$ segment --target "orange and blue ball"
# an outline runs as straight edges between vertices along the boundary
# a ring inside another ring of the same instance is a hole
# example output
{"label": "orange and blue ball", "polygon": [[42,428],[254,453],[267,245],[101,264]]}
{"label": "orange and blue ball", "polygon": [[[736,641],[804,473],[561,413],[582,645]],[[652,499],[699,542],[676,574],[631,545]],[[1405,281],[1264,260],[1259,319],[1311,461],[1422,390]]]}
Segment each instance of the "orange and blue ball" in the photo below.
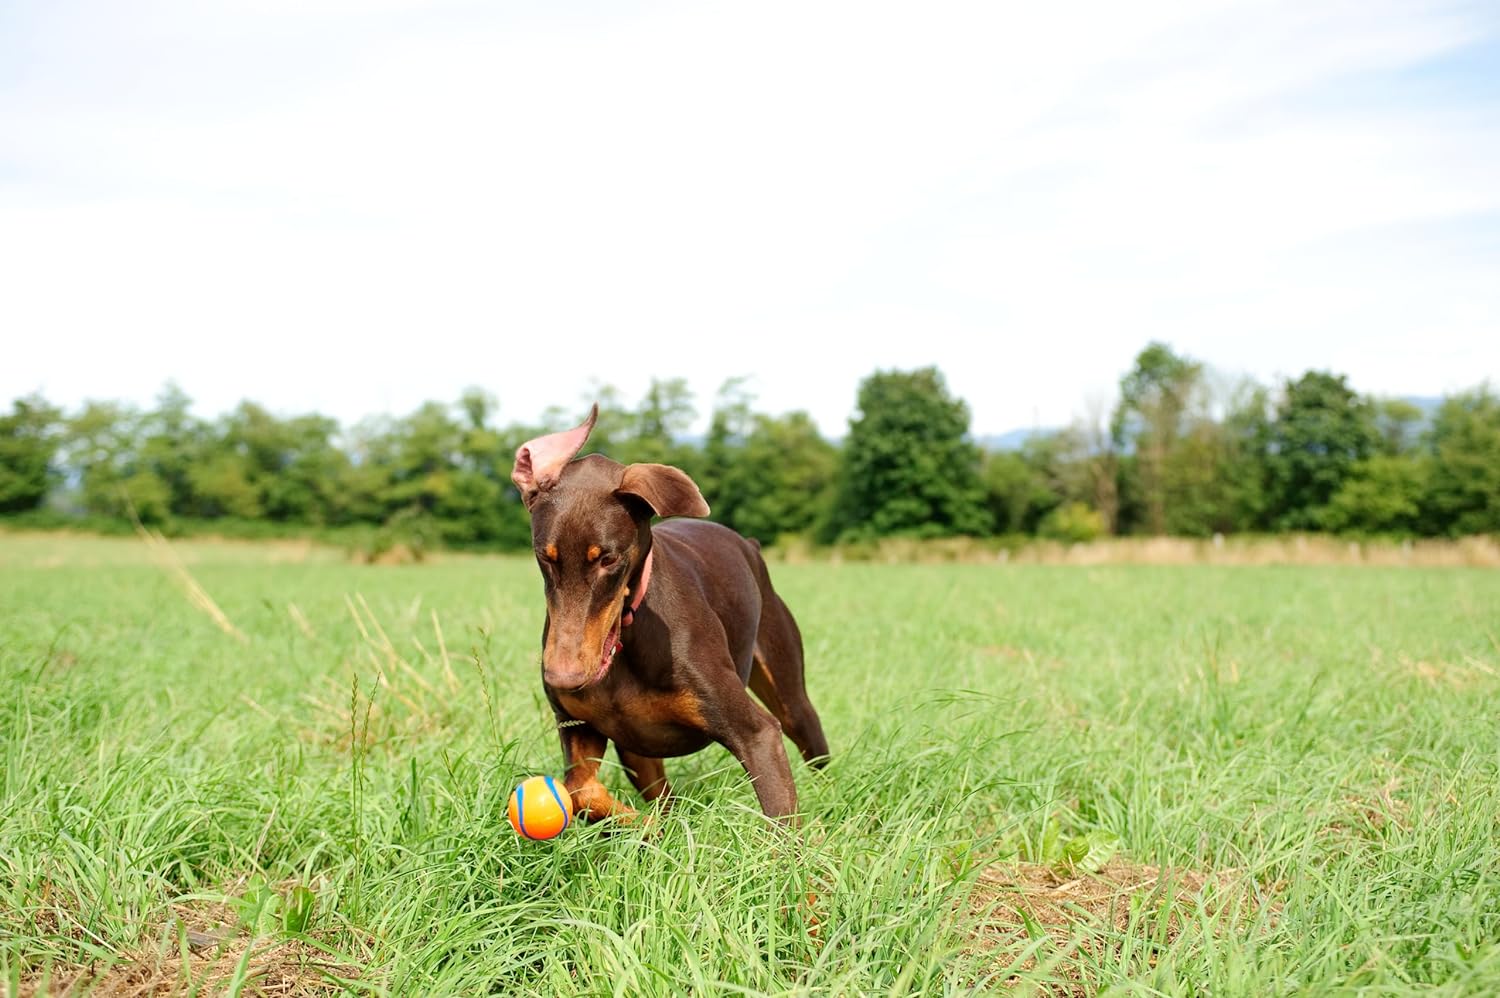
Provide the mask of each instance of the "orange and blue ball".
{"label": "orange and blue ball", "polygon": [[573,811],[571,799],[567,789],[548,776],[535,776],[524,781],[514,789],[510,797],[508,811],[510,824],[519,835],[532,840],[550,839],[560,834],[570,823]]}

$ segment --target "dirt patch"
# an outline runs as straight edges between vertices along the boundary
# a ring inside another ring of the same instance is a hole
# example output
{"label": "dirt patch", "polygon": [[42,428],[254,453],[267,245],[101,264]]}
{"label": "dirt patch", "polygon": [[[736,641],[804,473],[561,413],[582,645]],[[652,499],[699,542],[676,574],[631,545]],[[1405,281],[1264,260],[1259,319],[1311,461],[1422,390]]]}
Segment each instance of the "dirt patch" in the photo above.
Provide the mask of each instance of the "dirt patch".
{"label": "dirt patch", "polygon": [[1131,948],[1137,952],[1169,946],[1192,925],[1210,924],[1220,931],[1234,931],[1267,910],[1275,917],[1274,890],[1263,887],[1238,870],[1211,872],[1145,866],[1117,856],[1096,873],[1062,872],[1050,866],[1021,862],[996,864],[984,870],[968,903],[973,953],[1005,963],[1000,976],[987,983],[1015,986],[1029,971],[1024,983],[1038,994],[1083,995],[1094,993],[1086,967]]}
{"label": "dirt patch", "polygon": [[91,996],[102,998],[152,998],[156,996],[224,994],[235,980],[243,982],[240,994],[259,996],[304,996],[338,994],[348,990],[342,982],[360,978],[359,968],[338,961],[315,944],[298,939],[251,938],[227,904],[197,901],[174,904],[169,917],[142,935],[150,939],[111,960],[80,966],[57,966],[23,976],[17,998]]}
{"label": "dirt patch", "polygon": [[1418,680],[1430,687],[1462,690],[1493,681],[1500,675],[1494,667],[1472,656],[1466,656],[1463,662],[1440,660],[1412,659],[1404,655],[1398,657],[1398,667],[1400,675]]}
{"label": "dirt patch", "polygon": [[367,549],[358,549],[351,552],[350,559],[357,564],[380,566],[394,566],[419,564],[428,560],[426,553],[423,549],[399,542],[388,546],[383,546]]}

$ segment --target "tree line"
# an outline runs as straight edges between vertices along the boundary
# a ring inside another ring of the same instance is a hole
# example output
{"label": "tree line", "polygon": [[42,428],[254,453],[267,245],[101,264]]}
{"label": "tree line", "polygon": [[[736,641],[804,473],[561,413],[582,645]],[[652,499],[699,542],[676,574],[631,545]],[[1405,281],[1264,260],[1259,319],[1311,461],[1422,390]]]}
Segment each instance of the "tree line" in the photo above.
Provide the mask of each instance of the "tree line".
{"label": "tree line", "polygon": [[206,526],[228,531],[276,533],[363,528],[409,543],[510,550],[529,546],[529,522],[509,478],[515,448],[534,435],[574,424],[595,398],[602,412],[589,446],[623,462],[654,461],[680,466],[698,481],[718,520],[768,544],[793,534],[820,542],[860,542],[891,536],[1036,536],[1079,541],[1103,535],[1183,535],[1320,531],[1359,535],[1440,536],[1500,532],[1500,401],[1488,384],[1423,405],[1361,395],[1339,374],[1315,370],[1273,386],[1223,376],[1165,344],[1152,343],[1121,378],[1114,407],[1097,406],[1069,427],[1032,434],[1016,448],[989,447],[971,437],[968,404],[952,395],[938,369],[877,371],[862,381],[846,437],[830,442],[805,412],[763,414],[742,379],[726,383],[712,400],[706,436],[687,437],[698,416],[695,398],[683,379],[658,379],[634,405],[606,386],[571,411],[551,410],[535,424],[499,423],[496,398],[472,388],[453,403],[429,402],[405,416],[371,418],[347,428],[320,414],[283,416],[249,400],[214,420],[194,416],[188,394],[169,383],[150,409],[96,400],[68,413],[37,395],[17,399],[0,419],[0,514],[26,523],[120,527],[137,520],[169,530]]}

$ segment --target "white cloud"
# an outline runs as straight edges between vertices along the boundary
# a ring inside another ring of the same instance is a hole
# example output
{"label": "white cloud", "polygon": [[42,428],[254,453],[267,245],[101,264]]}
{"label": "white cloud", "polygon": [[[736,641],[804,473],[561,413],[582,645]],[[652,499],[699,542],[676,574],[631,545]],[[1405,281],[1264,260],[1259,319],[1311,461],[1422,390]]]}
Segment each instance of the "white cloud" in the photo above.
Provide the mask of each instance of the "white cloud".
{"label": "white cloud", "polygon": [[1404,74],[1500,39],[1500,25],[1481,8],[1232,2],[1137,5],[664,5],[577,16],[472,4],[320,3],[36,6],[6,33],[13,70],[0,84],[0,269],[11,286],[0,303],[7,343],[0,398],[40,388],[67,404],[84,397],[148,398],[173,376],[211,412],[250,396],[285,411],[321,410],[348,420],[482,385],[501,397],[503,418],[529,418],[603,380],[637,395],[653,376],[689,376],[704,406],[723,377],[753,373],[765,409],[808,408],[829,433],[841,431],[859,379],[875,368],[936,363],[972,406],[979,431],[1064,420],[1113,383],[1148,338],[1257,377],[1332,366],[1367,391],[1435,393],[1499,374],[1499,219],[1500,106],[1480,87],[1416,91]]}

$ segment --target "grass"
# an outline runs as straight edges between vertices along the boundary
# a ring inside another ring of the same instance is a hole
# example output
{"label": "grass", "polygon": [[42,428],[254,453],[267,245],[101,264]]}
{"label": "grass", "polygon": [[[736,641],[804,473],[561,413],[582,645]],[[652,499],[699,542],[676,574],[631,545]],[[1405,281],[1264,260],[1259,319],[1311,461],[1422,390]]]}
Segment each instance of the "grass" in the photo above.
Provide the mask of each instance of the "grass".
{"label": "grass", "polygon": [[[519,840],[503,817],[508,790],[525,775],[560,771],[559,749],[539,689],[540,583],[524,559],[453,557],[418,566],[357,566],[311,546],[175,543],[170,571],[140,541],[0,535],[0,987],[19,994],[93,990],[97,994],[940,994],[1002,989],[1041,994],[1500,993],[1500,725],[1500,573],[1469,568],[779,564],[773,574],[805,629],[810,689],[834,749],[826,771],[794,767],[807,822],[796,836],[766,828],[739,765],[720,748],[668,764],[679,798],[649,829],[574,827],[552,843]],[[224,631],[184,590],[185,571],[245,638]],[[1065,846],[1088,839],[1103,852],[1069,865]],[[616,764],[606,781],[634,801]]]}

